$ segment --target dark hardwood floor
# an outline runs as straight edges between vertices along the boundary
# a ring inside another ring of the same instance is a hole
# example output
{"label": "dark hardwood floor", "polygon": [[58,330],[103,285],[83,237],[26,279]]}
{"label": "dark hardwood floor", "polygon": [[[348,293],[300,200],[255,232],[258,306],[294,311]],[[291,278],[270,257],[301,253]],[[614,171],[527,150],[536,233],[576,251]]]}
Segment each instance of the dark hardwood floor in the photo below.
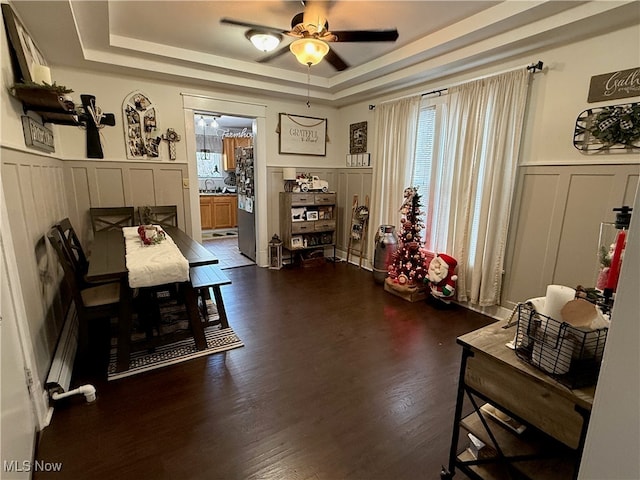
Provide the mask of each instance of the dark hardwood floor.
{"label": "dark hardwood floor", "polygon": [[61,473],[35,473],[32,479],[155,479],[283,479],[287,480],[390,479],[438,479],[441,465],[447,463],[461,354],[457,336],[491,323],[492,319],[457,306],[439,309],[426,302],[411,303],[390,294],[373,281],[372,274],[353,265],[329,263],[320,267],[272,270],[251,266],[224,270],[234,283],[222,289],[231,326],[245,343],[244,347],[108,383],[103,375],[77,378],[72,386],[89,381],[97,387],[97,402],[87,405],[82,396],[71,397],[58,404],[50,426],[42,431],[35,455],[43,462],[62,462]]}

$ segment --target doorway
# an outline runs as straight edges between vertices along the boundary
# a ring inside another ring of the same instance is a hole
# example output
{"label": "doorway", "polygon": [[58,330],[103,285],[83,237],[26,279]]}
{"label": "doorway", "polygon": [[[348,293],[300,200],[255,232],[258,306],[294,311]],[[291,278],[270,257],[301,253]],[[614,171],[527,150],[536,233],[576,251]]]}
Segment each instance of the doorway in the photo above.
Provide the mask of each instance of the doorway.
{"label": "doorway", "polygon": [[253,185],[253,125],[255,121],[251,118],[200,111],[193,114],[196,150],[195,155],[196,159],[202,235],[202,240],[206,247],[220,259],[221,267],[226,268],[254,263],[256,258],[255,245],[255,222],[252,205],[254,200]]}
{"label": "doorway", "polygon": [[[183,103],[185,118],[185,129],[187,146],[189,178],[197,181],[198,175],[196,159],[196,125],[199,120],[197,114],[217,115],[243,119],[251,124],[251,131],[253,135],[253,148],[257,161],[254,168],[254,184],[252,208],[253,208],[255,232],[253,236],[256,263],[260,266],[268,266],[268,253],[266,171],[266,106],[254,104],[224,100],[188,94],[183,94]],[[193,237],[202,240],[202,232],[200,214],[200,186],[188,185],[189,192],[191,219],[191,233]],[[238,198],[239,206],[242,199]],[[242,233],[241,227],[238,233]]]}

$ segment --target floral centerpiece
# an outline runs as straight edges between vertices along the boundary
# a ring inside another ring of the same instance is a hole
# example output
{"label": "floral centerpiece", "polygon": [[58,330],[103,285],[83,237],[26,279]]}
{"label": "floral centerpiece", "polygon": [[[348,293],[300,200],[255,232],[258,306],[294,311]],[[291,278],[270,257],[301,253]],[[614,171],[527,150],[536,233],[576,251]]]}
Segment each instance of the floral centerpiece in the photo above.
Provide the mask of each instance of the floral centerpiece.
{"label": "floral centerpiece", "polygon": [[144,245],[150,245],[157,244],[163,241],[166,237],[165,232],[160,228],[153,225],[140,225],[137,230],[141,240]]}

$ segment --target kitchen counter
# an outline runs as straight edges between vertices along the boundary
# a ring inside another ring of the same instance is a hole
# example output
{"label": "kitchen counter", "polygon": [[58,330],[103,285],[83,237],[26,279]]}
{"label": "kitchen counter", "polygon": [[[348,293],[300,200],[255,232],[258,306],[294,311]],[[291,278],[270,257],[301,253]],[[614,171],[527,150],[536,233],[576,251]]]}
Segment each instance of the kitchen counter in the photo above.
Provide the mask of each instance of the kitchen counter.
{"label": "kitchen counter", "polygon": [[228,192],[224,193],[220,192],[204,192],[202,191],[198,193],[201,196],[237,196],[237,193],[232,193]]}

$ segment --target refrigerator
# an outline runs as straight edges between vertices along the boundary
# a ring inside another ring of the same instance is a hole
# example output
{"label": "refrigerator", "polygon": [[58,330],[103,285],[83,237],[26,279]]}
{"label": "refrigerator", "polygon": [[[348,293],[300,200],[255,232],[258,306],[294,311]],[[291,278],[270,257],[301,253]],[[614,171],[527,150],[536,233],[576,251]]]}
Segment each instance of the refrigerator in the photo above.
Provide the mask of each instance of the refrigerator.
{"label": "refrigerator", "polygon": [[253,147],[237,147],[235,151],[236,169],[236,178],[238,205],[237,219],[238,223],[238,247],[241,253],[255,262],[256,258],[255,204],[254,173],[254,151]]}

